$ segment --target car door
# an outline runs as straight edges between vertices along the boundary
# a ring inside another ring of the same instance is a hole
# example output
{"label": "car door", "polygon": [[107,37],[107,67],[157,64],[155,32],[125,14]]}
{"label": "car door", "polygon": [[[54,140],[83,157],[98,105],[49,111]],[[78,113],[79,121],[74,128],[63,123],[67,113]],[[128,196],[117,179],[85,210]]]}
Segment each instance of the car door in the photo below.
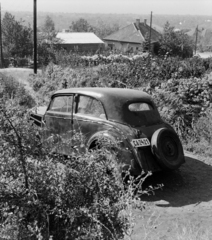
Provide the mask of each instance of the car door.
{"label": "car door", "polygon": [[74,115],[74,129],[76,133],[81,135],[81,140],[77,142],[76,140],[75,144],[78,145],[82,144],[81,145],[85,144],[86,145],[90,137],[94,134],[98,132],[103,131],[109,128],[105,111],[103,106],[101,102],[94,98],[89,96],[82,95],[78,95],[76,98],[76,111]]}
{"label": "car door", "polygon": [[68,153],[72,146],[73,126],[73,110],[72,112],[73,106],[73,95],[71,94],[69,95],[61,95],[55,96],[52,100],[50,105],[47,110],[45,115],[44,118],[46,129],[44,135],[45,135],[45,139],[49,139],[53,147],[53,151],[64,154],[68,154]]}

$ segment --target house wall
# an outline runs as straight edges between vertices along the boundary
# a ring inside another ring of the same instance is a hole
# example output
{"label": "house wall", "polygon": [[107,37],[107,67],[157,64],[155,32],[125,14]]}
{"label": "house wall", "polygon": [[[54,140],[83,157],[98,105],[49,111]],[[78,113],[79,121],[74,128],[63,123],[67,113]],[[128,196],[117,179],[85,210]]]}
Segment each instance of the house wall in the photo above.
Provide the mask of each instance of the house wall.
{"label": "house wall", "polygon": [[[143,44],[129,43],[120,42],[112,41],[105,40],[105,43],[107,47],[109,47],[114,50],[116,49],[120,51],[126,52],[127,51],[131,51],[135,52],[137,51],[141,51],[145,50],[143,48]],[[151,43],[151,51],[153,54],[157,54],[159,49],[159,44],[158,42],[155,42]]]}
{"label": "house wall", "polygon": [[130,50],[134,52],[140,50],[138,51],[142,51],[143,49],[142,44],[133,43],[129,43],[121,42],[111,41],[105,40],[106,46],[107,46],[114,50],[115,49],[119,50],[120,51],[127,52],[125,51],[130,51]]}
{"label": "house wall", "polygon": [[104,44],[58,44],[57,46],[60,48],[66,49],[67,51],[71,51],[88,52],[95,52],[99,49],[104,47]]}

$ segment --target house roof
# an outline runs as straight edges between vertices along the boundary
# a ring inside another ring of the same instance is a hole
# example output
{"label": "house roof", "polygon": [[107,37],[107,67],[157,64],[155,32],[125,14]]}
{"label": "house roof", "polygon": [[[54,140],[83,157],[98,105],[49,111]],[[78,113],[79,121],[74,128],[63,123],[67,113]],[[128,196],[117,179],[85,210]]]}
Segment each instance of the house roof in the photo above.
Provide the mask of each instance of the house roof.
{"label": "house roof", "polygon": [[[132,23],[120,29],[116,32],[104,38],[103,40],[118,41],[123,42],[138,43],[142,43],[144,40],[147,33],[149,34],[150,30],[150,26],[145,23],[138,22],[140,23],[136,24],[138,23]],[[151,33],[151,41],[153,42],[158,41],[159,37],[160,37],[160,33],[156,31],[156,30],[152,28]]]}
{"label": "house roof", "polygon": [[61,44],[103,44],[104,42],[93,33],[91,32],[59,32],[56,37],[62,40]]}

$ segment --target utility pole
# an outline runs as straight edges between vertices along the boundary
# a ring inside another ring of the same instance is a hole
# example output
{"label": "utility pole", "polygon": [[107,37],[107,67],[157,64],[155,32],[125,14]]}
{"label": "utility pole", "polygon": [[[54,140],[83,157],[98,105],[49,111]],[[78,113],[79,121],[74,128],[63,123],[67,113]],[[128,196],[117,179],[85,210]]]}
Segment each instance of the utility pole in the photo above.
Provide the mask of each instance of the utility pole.
{"label": "utility pole", "polygon": [[37,74],[37,0],[34,0],[34,13],[33,11],[34,15],[33,21],[34,25],[34,73]]}
{"label": "utility pole", "polygon": [[2,41],[2,30],[1,15],[1,2],[0,5],[0,68],[4,68],[4,61],[3,56]]}
{"label": "utility pole", "polygon": [[196,30],[196,34],[195,47],[195,55],[197,50],[197,46],[198,34],[198,24]]}
{"label": "utility pole", "polygon": [[151,12],[150,21],[150,25],[149,38],[149,53],[151,53],[151,39],[152,25],[152,10]]}

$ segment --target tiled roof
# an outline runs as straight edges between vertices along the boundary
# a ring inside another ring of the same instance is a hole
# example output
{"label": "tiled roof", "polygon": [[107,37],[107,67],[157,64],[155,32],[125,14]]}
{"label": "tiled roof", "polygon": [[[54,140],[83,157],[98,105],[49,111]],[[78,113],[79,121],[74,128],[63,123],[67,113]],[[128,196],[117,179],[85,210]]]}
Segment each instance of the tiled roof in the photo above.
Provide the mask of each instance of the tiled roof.
{"label": "tiled roof", "polygon": [[[138,28],[137,26],[134,22],[134,24],[138,30],[140,30],[143,37],[145,37],[148,32],[149,35],[150,31],[150,26],[146,24],[142,23],[139,23],[139,24]],[[159,33],[154,29],[152,27],[151,32],[151,41],[154,42],[159,40],[160,34],[161,33]]]}
{"label": "tiled roof", "polygon": [[[146,25],[148,24],[140,23],[137,27],[136,23],[132,23],[120,29],[116,32],[104,38],[103,40],[119,41],[122,42],[139,43],[143,42],[146,35],[146,34],[150,32],[150,26]],[[151,34],[151,41],[153,42],[158,41],[159,37],[160,37],[160,33],[159,33],[155,30],[152,27]]]}
{"label": "tiled roof", "polygon": [[69,44],[103,44],[104,42],[93,33],[89,32],[59,32],[56,37],[62,40],[62,43]]}
{"label": "tiled roof", "polygon": [[104,38],[103,40],[110,40],[117,41],[128,42],[139,43],[143,41],[143,38],[141,34],[136,28],[133,23],[120,29],[116,32]]}

